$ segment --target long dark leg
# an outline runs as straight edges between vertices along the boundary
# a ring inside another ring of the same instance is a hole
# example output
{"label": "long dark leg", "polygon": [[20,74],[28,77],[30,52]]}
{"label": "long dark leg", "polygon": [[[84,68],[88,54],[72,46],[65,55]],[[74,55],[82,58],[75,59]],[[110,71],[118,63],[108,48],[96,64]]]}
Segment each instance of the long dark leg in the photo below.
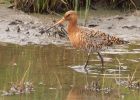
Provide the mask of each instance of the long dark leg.
{"label": "long dark leg", "polygon": [[102,64],[102,67],[104,67],[104,61],[102,55],[98,52],[97,52]]}
{"label": "long dark leg", "polygon": [[89,50],[88,55],[88,56],[84,66],[84,68],[85,70],[87,66],[89,61],[90,55],[91,50],[90,52]]}

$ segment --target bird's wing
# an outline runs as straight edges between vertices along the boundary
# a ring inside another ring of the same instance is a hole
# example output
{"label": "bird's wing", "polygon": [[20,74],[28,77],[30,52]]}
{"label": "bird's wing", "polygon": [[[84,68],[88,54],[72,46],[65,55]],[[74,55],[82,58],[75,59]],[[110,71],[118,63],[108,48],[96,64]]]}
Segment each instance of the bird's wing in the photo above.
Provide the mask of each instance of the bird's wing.
{"label": "bird's wing", "polygon": [[100,50],[106,48],[108,46],[110,46],[114,44],[119,44],[117,45],[122,44],[123,44],[127,42],[128,41],[125,41],[117,37],[109,35],[110,34],[105,33],[93,28],[81,27],[80,26],[80,31],[82,39],[85,41],[86,41],[86,45],[88,48],[91,47],[97,50]]}

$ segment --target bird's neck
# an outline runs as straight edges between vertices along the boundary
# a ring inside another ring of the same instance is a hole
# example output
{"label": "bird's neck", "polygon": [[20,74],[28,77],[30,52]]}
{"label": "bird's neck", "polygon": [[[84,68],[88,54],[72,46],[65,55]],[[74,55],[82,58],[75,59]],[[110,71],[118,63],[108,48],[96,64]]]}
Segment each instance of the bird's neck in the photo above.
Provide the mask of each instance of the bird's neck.
{"label": "bird's neck", "polygon": [[76,34],[74,33],[78,30],[77,21],[69,21],[68,28],[67,30],[69,35]]}

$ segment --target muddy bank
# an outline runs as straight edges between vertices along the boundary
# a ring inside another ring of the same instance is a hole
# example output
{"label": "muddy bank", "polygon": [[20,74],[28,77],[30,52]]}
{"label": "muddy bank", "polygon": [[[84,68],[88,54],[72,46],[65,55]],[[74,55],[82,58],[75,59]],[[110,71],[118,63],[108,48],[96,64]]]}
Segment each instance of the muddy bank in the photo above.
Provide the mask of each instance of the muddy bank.
{"label": "muddy bank", "polygon": [[[46,17],[46,22],[43,22],[43,20],[27,14],[20,11],[9,9],[4,6],[0,6],[0,40],[1,42],[5,42],[17,44],[23,45],[30,44],[39,44],[46,45],[51,43],[56,44],[62,44],[67,41],[65,40],[67,39],[60,39],[56,34],[54,37],[54,34],[49,32],[42,34],[42,31],[46,29],[51,25],[54,23],[51,20],[51,18]],[[55,30],[51,30],[54,32],[55,32]]]}
{"label": "muddy bank", "polygon": [[87,23],[89,24],[87,25],[92,26],[92,24],[98,25],[97,28],[101,30],[110,34],[112,34],[118,36],[127,40],[134,41],[139,41],[140,35],[140,11],[136,11],[136,12],[129,14],[120,15],[116,15],[111,17],[105,18],[92,18],[90,22]]}
{"label": "muddy bank", "polygon": [[[60,38],[59,36],[52,34],[57,30],[52,30],[52,32],[49,32],[45,33],[41,31],[44,30],[48,28],[49,26],[53,24],[52,19],[49,15],[46,15],[45,20],[42,20],[42,18],[40,18],[23,13],[24,12],[9,9],[2,5],[0,7],[0,40],[1,42],[5,42],[23,45],[30,44],[39,44],[46,45],[51,43],[56,44],[63,44],[67,42],[67,39],[63,38]],[[92,26],[97,25],[96,28],[98,28],[105,32],[118,36],[125,39],[125,40],[129,40],[138,41],[140,37],[140,18],[138,14],[137,15],[133,14],[129,14],[125,15],[117,15],[112,17],[102,18],[90,16],[90,17],[87,23],[87,26],[94,27]]]}

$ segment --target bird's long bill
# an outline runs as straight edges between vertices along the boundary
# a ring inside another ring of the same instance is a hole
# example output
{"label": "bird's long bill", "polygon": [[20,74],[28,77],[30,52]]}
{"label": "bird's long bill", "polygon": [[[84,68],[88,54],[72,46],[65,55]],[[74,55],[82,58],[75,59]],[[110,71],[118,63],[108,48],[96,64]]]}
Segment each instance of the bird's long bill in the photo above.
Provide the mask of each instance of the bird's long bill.
{"label": "bird's long bill", "polygon": [[65,20],[65,18],[63,18],[57,22],[52,26],[45,31],[47,31],[59,24],[63,23]]}

